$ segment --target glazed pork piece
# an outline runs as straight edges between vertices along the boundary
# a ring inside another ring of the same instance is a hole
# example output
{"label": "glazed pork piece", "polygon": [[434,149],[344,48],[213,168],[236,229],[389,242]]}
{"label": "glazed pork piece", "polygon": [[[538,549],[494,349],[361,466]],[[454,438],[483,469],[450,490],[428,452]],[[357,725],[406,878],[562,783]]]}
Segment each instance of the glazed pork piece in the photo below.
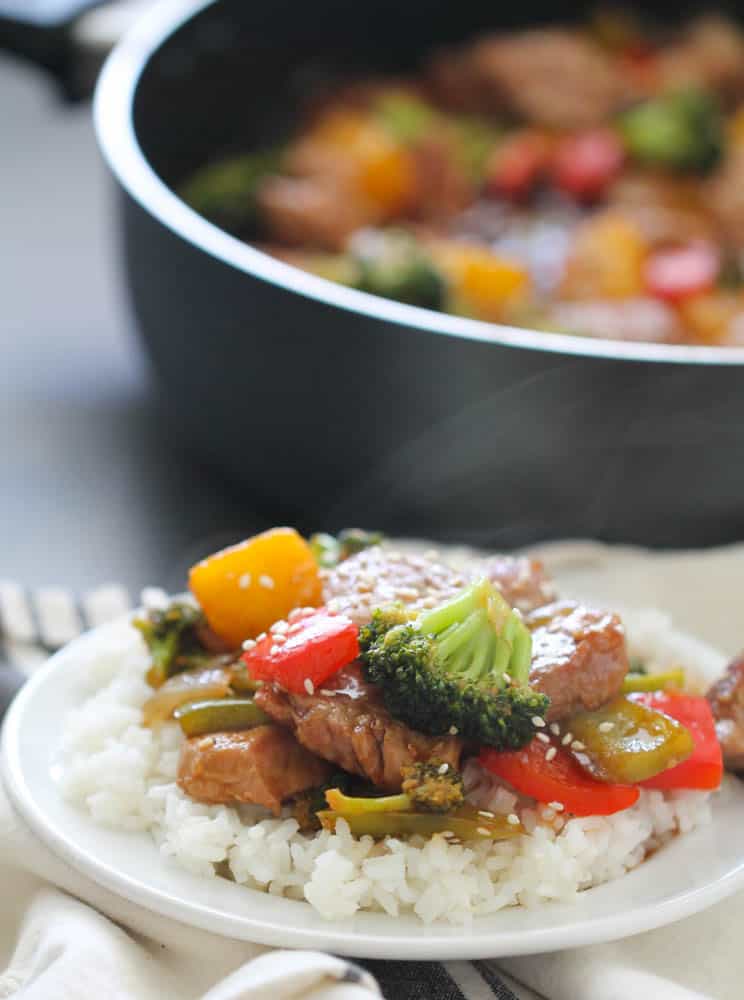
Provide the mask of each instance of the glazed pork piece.
{"label": "glazed pork piece", "polygon": [[716,732],[722,749],[725,767],[734,771],[744,771],[744,653],[729,665],[726,672],[712,685],[707,694],[716,722]]}
{"label": "glazed pork piece", "polygon": [[178,775],[178,784],[185,793],[195,800],[210,804],[252,803],[264,806],[278,815],[284,800],[306,789],[318,786],[329,778],[331,770],[327,763],[310,754],[297,742],[288,729],[272,725],[263,725],[246,731],[217,733],[188,739],[182,747]]}
{"label": "glazed pork piece", "polygon": [[256,703],[279,724],[290,727],[299,743],[308,750],[350,772],[366,778],[376,785],[390,791],[399,791],[401,786],[401,767],[418,762],[438,761],[459,770],[462,742],[454,737],[435,738],[424,735],[393,719],[385,707],[378,691],[364,680],[357,665],[353,664],[340,671],[321,689],[311,694],[297,694],[289,692],[276,684],[266,684],[256,694]]}
{"label": "glazed pork piece", "polygon": [[414,611],[432,607],[453,595],[470,581],[485,575],[499,588],[509,604],[523,612],[527,612],[554,599],[554,590],[540,562],[524,557],[494,556],[475,563],[466,570],[458,570],[439,562],[433,556],[399,552],[385,547],[375,546],[353,556],[323,574],[323,597],[331,609],[349,615],[358,625],[370,621],[373,609],[400,602]]}
{"label": "glazed pork piece", "polygon": [[558,29],[539,29],[485,38],[455,53],[447,53],[433,60],[430,72],[431,81],[438,98],[454,107],[485,112],[505,111],[542,125],[561,128],[584,128],[599,125],[628,99],[628,87],[617,65],[601,48],[576,32]]}
{"label": "glazed pork piece", "polygon": [[629,666],[623,625],[617,615],[588,608],[578,603],[563,601],[536,610],[526,617],[525,622],[532,631],[533,646],[529,685],[551,698],[547,720],[557,720],[583,710],[595,710],[619,693]]}

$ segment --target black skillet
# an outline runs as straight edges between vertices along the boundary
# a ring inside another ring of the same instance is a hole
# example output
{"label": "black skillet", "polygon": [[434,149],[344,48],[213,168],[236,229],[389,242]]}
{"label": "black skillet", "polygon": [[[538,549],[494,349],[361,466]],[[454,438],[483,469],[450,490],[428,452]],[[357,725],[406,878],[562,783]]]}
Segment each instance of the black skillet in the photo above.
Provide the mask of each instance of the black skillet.
{"label": "black skillet", "polygon": [[[302,273],[247,246],[196,215],[173,193],[193,168],[223,153],[273,141],[289,129],[300,101],[318,82],[350,74],[411,69],[431,47],[493,29],[582,15],[581,4],[546,5],[533,0],[514,5],[436,0],[298,3],[293,0],[165,0],[138,24],[113,54],[100,80],[95,109],[100,144],[117,182],[119,231],[127,285],[139,327],[186,447],[229,476],[253,509],[307,527],[363,523],[388,530],[504,546],[550,537],[583,536],[663,546],[705,545],[744,536],[744,351],[624,344],[518,330],[451,317],[365,295]],[[667,1],[650,5],[660,15],[679,21],[680,9]]]}

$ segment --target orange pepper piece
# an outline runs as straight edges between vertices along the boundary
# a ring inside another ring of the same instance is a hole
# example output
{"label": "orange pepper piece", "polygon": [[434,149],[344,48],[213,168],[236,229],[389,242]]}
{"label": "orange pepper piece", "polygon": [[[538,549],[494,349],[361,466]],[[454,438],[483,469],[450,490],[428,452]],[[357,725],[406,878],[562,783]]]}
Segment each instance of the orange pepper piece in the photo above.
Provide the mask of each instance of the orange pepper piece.
{"label": "orange pepper piece", "polygon": [[316,561],[306,541],[293,528],[281,527],[272,529],[211,555],[191,568],[189,576],[189,586],[200,604],[212,629],[233,646],[238,647],[245,639],[254,637],[265,631],[275,622],[285,617],[295,607],[320,605],[322,598],[322,590]]}

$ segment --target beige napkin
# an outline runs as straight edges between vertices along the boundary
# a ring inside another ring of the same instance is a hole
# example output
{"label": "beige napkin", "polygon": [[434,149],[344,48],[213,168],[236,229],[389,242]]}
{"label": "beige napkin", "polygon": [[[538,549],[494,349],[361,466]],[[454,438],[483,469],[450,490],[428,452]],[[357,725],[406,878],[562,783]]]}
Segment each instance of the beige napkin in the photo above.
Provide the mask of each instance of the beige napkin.
{"label": "beige napkin", "polygon": [[[0,789],[0,969],[0,998],[16,995],[29,1000],[86,1000],[103,996],[108,1000],[148,1000],[158,998],[217,1000],[300,1000],[367,1000],[381,994],[370,976],[351,970],[343,960],[317,953],[276,951],[219,938],[149,913],[96,886],[56,858],[25,828]],[[732,1000],[744,997],[744,894],[673,926],[615,943],[549,955],[503,960],[496,964],[525,987],[512,986],[523,1000],[539,995],[554,1000]],[[566,594],[590,597],[596,603],[658,607],[670,613],[675,625],[732,655],[744,644],[744,618],[741,594],[744,589],[744,546],[700,552],[651,554],[636,549],[612,549],[595,544],[570,542],[543,547],[538,551]],[[458,980],[463,993],[452,992],[453,1000],[477,994],[466,988],[465,963],[455,963],[464,967]]]}

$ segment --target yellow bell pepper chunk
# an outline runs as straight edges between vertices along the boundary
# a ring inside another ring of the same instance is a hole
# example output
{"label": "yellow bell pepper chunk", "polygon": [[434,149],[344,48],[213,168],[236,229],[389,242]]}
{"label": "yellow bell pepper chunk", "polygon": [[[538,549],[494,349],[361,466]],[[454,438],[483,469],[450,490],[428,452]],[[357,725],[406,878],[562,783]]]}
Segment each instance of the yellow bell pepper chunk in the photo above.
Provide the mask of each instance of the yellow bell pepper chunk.
{"label": "yellow bell pepper chunk", "polygon": [[344,158],[350,166],[353,180],[357,188],[367,201],[381,212],[384,218],[394,217],[409,206],[417,185],[417,174],[411,154],[371,117],[355,111],[334,111],[320,121],[308,139],[318,148],[332,150],[335,156]]}
{"label": "yellow bell pepper chunk", "polygon": [[449,244],[437,243],[431,247],[432,256],[444,273],[448,283],[452,311],[466,314],[480,319],[496,321],[503,319],[506,306],[521,298],[527,291],[530,285],[528,271],[518,263],[478,246],[454,242]]}
{"label": "yellow bell pepper chunk", "polygon": [[189,576],[189,585],[202,608],[211,627],[218,635],[237,648],[245,639],[257,636],[296,607],[320,605],[322,598],[321,584],[316,561],[308,544],[294,529],[283,527],[269,530],[243,542],[214,554],[192,567]]}
{"label": "yellow bell pepper chunk", "polygon": [[629,220],[619,214],[608,211],[595,216],[579,226],[560,290],[561,297],[569,299],[619,299],[632,298],[644,294],[643,268],[648,252],[648,245],[640,230]]}

